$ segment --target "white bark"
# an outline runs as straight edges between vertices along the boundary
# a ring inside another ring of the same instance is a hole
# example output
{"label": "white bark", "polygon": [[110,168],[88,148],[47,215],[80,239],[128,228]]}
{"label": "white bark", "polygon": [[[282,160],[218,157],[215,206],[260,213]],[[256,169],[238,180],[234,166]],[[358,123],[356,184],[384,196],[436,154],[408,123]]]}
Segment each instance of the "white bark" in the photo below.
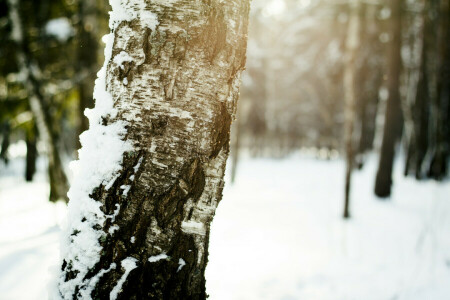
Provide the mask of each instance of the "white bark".
{"label": "white bark", "polygon": [[[245,63],[247,22],[249,6],[248,1],[156,1],[148,2],[111,0],[110,27],[112,31],[106,38],[105,64],[97,80],[94,94],[96,107],[87,113],[91,128],[81,136],[80,160],[73,166],[79,171],[70,192],[69,221],[63,253],[64,261],[59,283],[59,294],[64,298],[80,297],[100,272],[104,272],[91,295],[99,298],[108,296],[114,288],[119,299],[155,298],[160,299],[202,299],[206,298],[204,272],[206,264],[210,224],[221,197],[226,160],[228,156],[230,124],[235,112],[241,73]],[[135,259],[136,268],[111,268],[112,264],[119,266],[124,259]],[[149,260],[162,254],[171,259]],[[121,283],[120,291],[113,287],[112,283]],[[119,282],[126,273],[126,282]],[[180,261],[186,263],[180,268]]]}

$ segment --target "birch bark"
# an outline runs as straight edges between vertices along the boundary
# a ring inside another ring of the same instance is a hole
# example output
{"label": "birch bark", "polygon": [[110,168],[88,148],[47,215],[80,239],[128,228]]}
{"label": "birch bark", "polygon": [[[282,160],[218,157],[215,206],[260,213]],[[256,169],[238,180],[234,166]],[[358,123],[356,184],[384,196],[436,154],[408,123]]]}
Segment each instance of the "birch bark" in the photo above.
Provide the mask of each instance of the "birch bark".
{"label": "birch bark", "polygon": [[204,272],[207,261],[210,224],[222,194],[225,165],[229,150],[229,129],[235,113],[239,90],[240,76],[245,64],[249,2],[244,0],[210,1],[157,0],[153,1],[134,0],[126,1],[111,0],[110,26],[111,34],[106,37],[105,64],[97,79],[94,94],[97,106],[88,113],[91,128],[81,136],[80,160],[73,165],[78,173],[69,192],[69,222],[62,252],[64,259],[55,298],[76,299],[206,299]]}

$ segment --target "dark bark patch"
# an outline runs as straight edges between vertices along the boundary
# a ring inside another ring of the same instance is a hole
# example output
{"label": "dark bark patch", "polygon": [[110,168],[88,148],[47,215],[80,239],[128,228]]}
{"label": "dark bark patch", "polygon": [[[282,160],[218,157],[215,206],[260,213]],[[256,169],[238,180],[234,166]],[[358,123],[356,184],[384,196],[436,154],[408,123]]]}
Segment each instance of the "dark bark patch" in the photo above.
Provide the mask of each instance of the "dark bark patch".
{"label": "dark bark patch", "polygon": [[212,127],[213,129],[211,141],[212,141],[211,148],[212,150],[209,159],[214,158],[217,156],[224,146],[229,147],[230,132],[231,120],[232,122],[231,116],[226,107],[226,104],[222,102],[219,102],[220,107],[218,110],[219,112],[214,120],[215,124]]}

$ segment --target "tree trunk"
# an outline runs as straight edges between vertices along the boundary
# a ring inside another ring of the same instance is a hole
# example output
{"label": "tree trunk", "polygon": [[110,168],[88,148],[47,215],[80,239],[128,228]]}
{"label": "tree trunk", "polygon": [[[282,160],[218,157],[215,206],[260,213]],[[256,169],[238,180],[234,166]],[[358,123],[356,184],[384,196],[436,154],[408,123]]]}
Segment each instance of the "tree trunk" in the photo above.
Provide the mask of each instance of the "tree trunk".
{"label": "tree trunk", "polygon": [[353,0],[351,3],[351,15],[349,20],[346,47],[347,60],[344,72],[345,112],[345,136],[346,158],[345,187],[345,197],[343,218],[349,218],[350,216],[349,208],[351,185],[351,176],[355,158],[353,140],[356,111],[356,89],[355,84],[356,62],[357,53],[359,45],[360,7],[359,0]]}
{"label": "tree trunk", "polygon": [[391,17],[390,22],[391,34],[391,38],[388,51],[387,86],[389,94],[386,105],[384,129],[378,169],[376,177],[375,188],[375,193],[378,197],[385,198],[390,196],[392,181],[392,172],[395,152],[396,142],[400,139],[402,128],[402,115],[399,89],[400,85],[401,59],[401,24],[402,0],[391,0]]}
{"label": "tree trunk", "polygon": [[450,136],[449,132],[450,110],[450,38],[450,5],[448,0],[441,0],[439,8],[439,17],[437,43],[437,57],[438,63],[436,93],[436,97],[434,103],[434,111],[433,120],[435,123],[435,130],[433,133],[433,138],[435,142],[435,146],[433,150],[431,162],[427,175],[435,179],[440,180],[444,178],[447,173],[448,159],[450,148]]}
{"label": "tree trunk", "polygon": [[359,55],[359,64],[363,64],[358,71],[357,79],[358,99],[357,108],[358,106],[358,117],[360,126],[358,142],[356,149],[359,157],[357,157],[358,168],[362,168],[365,161],[365,154],[373,149],[373,145],[375,134],[376,124],[376,120],[379,98],[379,89],[381,84],[382,74],[382,68],[380,62],[381,53],[379,44],[380,26],[379,21],[377,16],[378,12],[378,8],[371,4],[366,3],[362,4],[364,8],[364,21],[361,25],[360,32],[361,37]]}
{"label": "tree trunk", "polygon": [[[26,162],[25,177],[26,181],[31,182],[36,171],[37,150],[36,143],[36,132],[35,130],[29,130],[26,134],[26,145],[27,149],[26,158]],[[34,129],[34,125],[33,128]]]}
{"label": "tree trunk", "polygon": [[2,159],[6,165],[9,161],[8,155],[8,151],[10,143],[11,125],[8,123],[10,122],[4,122],[6,123],[2,124],[2,139],[0,155],[0,159]]}
{"label": "tree trunk", "polygon": [[81,135],[80,159],[74,164],[75,176],[69,195],[69,215],[66,239],[62,244],[63,263],[55,298],[74,299],[206,299],[204,270],[207,262],[210,224],[222,194],[225,165],[229,150],[229,134],[231,121],[235,113],[241,73],[245,64],[246,40],[249,6],[249,1],[154,1],[132,0],[127,2],[111,1],[110,25],[112,32],[106,39],[105,64],[99,74],[94,91],[95,108],[88,113],[91,128]]}
{"label": "tree trunk", "polygon": [[21,19],[19,0],[9,0],[9,15],[12,26],[12,38],[17,44],[16,56],[19,69],[24,78],[23,82],[28,94],[28,98],[31,110],[35,118],[40,137],[45,142],[48,158],[48,167],[50,186],[50,201],[67,200],[68,181],[64,171],[57,146],[55,135],[52,129],[55,125],[50,115],[46,99],[40,90],[39,84],[40,80],[41,72],[38,65],[33,62],[26,40],[26,30],[22,27],[22,17]]}
{"label": "tree trunk", "polygon": [[[97,33],[99,25],[97,21],[97,8],[96,1],[90,0],[80,0],[78,9],[79,21],[77,28],[77,33],[80,43],[78,50],[77,57],[76,72],[83,78],[78,85],[79,98],[78,113],[79,117],[78,134],[80,134],[89,128],[88,119],[85,117],[84,112],[86,108],[92,108],[94,103],[92,94],[93,90],[96,71],[98,70],[97,54],[98,48],[98,35]],[[79,143],[77,149],[82,145]]]}

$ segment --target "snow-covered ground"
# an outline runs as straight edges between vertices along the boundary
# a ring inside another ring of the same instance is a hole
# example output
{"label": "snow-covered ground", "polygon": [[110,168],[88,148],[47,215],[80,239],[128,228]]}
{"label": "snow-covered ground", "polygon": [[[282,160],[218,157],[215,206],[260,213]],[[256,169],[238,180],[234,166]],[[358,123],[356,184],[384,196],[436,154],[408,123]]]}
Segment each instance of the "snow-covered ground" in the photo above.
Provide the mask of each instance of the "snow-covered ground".
{"label": "snow-covered ground", "polygon": [[[419,182],[401,177],[401,165],[397,166],[394,178],[395,184],[391,201],[380,201],[372,196],[375,159],[370,160],[364,170],[354,173],[351,210],[353,218],[349,221],[341,220],[344,166],[342,160],[320,161],[300,156],[287,159],[243,159],[239,167],[235,185],[227,184],[212,227],[209,262],[207,269],[207,290],[212,300],[289,300],[293,299],[348,300],[445,300],[450,299],[450,181],[440,185],[432,181]],[[47,299],[46,293],[50,266],[58,262],[59,223],[65,207],[47,202],[48,189],[42,160],[39,166],[40,171],[35,182],[26,184],[22,178],[23,162],[15,158],[7,168],[0,166],[0,300],[18,300]]]}

